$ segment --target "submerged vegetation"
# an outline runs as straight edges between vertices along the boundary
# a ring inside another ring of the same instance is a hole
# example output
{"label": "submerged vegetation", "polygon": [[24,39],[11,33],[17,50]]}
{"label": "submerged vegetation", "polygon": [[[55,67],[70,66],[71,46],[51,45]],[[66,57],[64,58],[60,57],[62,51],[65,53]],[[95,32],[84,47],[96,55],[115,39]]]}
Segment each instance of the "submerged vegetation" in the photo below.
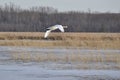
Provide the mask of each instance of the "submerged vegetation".
{"label": "submerged vegetation", "polygon": [[41,62],[49,64],[50,63],[57,63],[53,66],[55,67],[65,69],[75,69],[73,68],[78,69],[120,69],[120,54],[118,53],[110,53],[112,52],[106,53],[60,53],[62,54],[56,53],[50,53],[48,52],[49,53],[34,52],[24,51],[20,52],[22,51],[18,52],[15,51],[11,52],[11,60],[12,60],[20,62],[34,62],[43,63]]}

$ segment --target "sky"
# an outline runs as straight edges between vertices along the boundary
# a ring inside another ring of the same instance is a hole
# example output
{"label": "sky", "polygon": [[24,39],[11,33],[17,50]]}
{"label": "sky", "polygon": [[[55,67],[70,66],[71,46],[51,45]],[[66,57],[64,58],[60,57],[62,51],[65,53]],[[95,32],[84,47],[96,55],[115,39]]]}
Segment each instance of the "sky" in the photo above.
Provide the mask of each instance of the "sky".
{"label": "sky", "polygon": [[113,12],[117,13],[119,12],[120,14],[120,0],[0,0],[0,6],[2,6],[6,3],[10,4],[9,3],[11,2],[15,4],[16,5],[20,6],[21,8],[28,9],[31,7],[36,6],[52,7],[56,9],[60,12],[69,11],[88,11],[89,9],[94,12],[94,11],[103,12]]}

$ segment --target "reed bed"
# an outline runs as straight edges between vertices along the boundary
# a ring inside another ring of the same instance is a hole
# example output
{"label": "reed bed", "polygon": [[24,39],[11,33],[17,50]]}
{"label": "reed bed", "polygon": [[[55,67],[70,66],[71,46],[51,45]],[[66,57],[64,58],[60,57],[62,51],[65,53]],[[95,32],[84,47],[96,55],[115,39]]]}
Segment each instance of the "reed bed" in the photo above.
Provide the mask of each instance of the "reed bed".
{"label": "reed bed", "polygon": [[95,48],[104,49],[108,48],[111,49],[120,49],[120,33],[61,33],[57,32],[59,33],[52,32],[48,37],[48,39],[44,39],[44,32],[0,32],[0,45],[3,46],[29,46],[46,47],[78,47],[89,48],[93,48],[97,49]]}
{"label": "reed bed", "polygon": [[[120,33],[75,33],[69,32],[63,33],[57,32],[54,32],[50,33],[50,34],[48,38],[51,40],[120,40]],[[0,32],[0,40],[16,40],[20,39],[21,41],[21,39],[26,40],[24,39],[39,40],[44,40],[43,35],[44,37],[45,32]]]}

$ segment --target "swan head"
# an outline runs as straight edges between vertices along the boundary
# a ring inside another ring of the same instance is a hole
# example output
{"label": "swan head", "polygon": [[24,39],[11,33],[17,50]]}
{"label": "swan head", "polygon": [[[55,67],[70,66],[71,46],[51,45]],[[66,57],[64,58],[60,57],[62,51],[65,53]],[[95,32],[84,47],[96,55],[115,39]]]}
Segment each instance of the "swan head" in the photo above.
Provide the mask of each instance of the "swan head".
{"label": "swan head", "polygon": [[68,28],[68,26],[63,26],[63,28]]}

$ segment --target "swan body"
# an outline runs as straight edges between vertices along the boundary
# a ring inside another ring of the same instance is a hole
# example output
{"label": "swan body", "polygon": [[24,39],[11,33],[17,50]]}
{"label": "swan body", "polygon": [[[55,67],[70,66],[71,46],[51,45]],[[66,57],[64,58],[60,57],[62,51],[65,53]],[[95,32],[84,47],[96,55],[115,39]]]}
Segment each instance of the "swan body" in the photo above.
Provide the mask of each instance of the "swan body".
{"label": "swan body", "polygon": [[67,28],[67,26],[57,25],[53,25],[55,26],[52,26],[48,28],[46,29],[48,29],[45,33],[44,38],[47,38],[51,31],[58,29],[62,32],[64,32],[64,28]]}

